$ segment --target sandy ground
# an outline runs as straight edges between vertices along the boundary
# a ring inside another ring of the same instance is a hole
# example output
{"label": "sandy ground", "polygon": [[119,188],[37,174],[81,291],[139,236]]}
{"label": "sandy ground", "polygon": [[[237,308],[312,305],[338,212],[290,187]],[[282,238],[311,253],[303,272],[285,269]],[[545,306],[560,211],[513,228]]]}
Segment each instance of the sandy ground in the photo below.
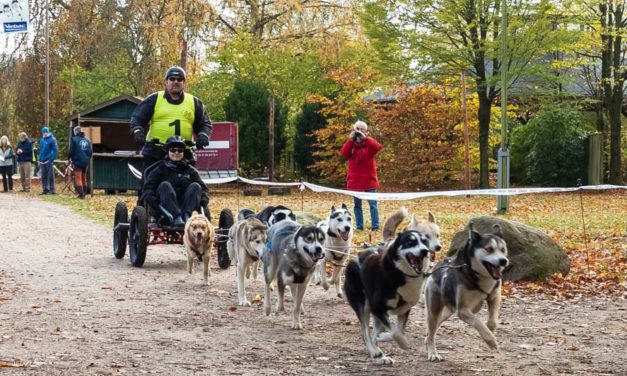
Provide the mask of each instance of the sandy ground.
{"label": "sandy ground", "polygon": [[[264,316],[259,302],[251,307],[236,307],[235,269],[220,270],[213,258],[210,286],[203,286],[199,269],[190,277],[186,272],[182,246],[151,246],[143,269],[131,267],[128,257],[118,261],[112,256],[112,228],[91,222],[64,207],[24,196],[0,194],[0,202],[4,219],[0,232],[0,365],[15,365],[19,367],[0,368],[2,375],[142,375],[268,375],[287,374],[310,375],[374,374],[379,375],[487,375],[627,374],[627,302],[620,298],[599,297],[578,302],[558,303],[535,296],[505,297],[497,337],[502,350],[493,353],[480,339],[478,333],[456,318],[444,323],[438,337],[439,348],[447,360],[439,363],[427,363],[424,347],[424,314],[420,305],[412,312],[408,332],[411,349],[405,352],[389,342],[381,347],[396,360],[392,366],[372,366],[359,334],[356,317],[345,302],[316,286],[310,286],[305,297],[307,312],[303,319],[304,330],[290,330],[291,319],[288,314]],[[248,291],[249,299],[263,292],[262,281],[250,282]]]}

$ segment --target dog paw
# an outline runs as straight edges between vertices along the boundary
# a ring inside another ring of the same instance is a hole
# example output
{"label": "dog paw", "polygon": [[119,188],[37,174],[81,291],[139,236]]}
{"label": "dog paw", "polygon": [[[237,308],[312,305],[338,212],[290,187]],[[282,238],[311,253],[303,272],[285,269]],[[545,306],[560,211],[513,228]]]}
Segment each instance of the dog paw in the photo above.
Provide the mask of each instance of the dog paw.
{"label": "dog paw", "polygon": [[343,294],[340,292],[338,292],[337,295],[338,298],[343,299]]}
{"label": "dog paw", "polygon": [[238,304],[240,306],[251,306],[251,303],[247,300],[242,300],[244,301],[239,301]]}
{"label": "dog paw", "polygon": [[435,351],[429,351],[427,357],[428,361],[430,361],[435,362],[444,360],[442,356],[441,356]]}
{"label": "dog paw", "polygon": [[302,324],[300,322],[294,321],[291,328],[294,330],[302,330],[303,328]]}
{"label": "dog paw", "polygon": [[394,363],[394,361],[391,357],[385,356],[382,354],[378,357],[373,358],[373,363],[379,365],[390,365]]}
{"label": "dog paw", "polygon": [[486,343],[491,349],[498,350],[498,346],[496,340],[494,339],[490,339],[492,340],[486,340]]}
{"label": "dog paw", "polygon": [[271,308],[270,305],[264,305],[264,311],[266,316],[269,316],[271,312]]}
{"label": "dog paw", "polygon": [[497,323],[496,322],[488,321],[486,324],[489,330],[494,334],[497,327]]}

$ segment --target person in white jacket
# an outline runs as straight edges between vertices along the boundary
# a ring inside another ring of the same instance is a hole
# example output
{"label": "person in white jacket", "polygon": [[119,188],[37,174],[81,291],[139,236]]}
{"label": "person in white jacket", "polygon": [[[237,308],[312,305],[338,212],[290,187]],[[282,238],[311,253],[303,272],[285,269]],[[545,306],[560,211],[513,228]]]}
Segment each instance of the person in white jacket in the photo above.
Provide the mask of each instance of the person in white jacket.
{"label": "person in white jacket", "polygon": [[3,135],[0,139],[0,172],[2,176],[3,186],[3,192],[13,191],[13,179],[12,179],[14,164],[14,152],[12,146],[11,146],[7,136]]}

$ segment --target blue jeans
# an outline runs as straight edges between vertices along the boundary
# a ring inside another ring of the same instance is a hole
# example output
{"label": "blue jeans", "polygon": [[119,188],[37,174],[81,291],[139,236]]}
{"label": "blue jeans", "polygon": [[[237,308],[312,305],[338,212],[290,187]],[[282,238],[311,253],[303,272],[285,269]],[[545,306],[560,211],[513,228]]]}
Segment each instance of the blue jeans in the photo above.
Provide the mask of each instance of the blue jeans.
{"label": "blue jeans", "polygon": [[[354,209],[357,229],[364,229],[364,223],[362,207],[362,200],[354,196]],[[368,200],[369,205],[370,209],[371,225],[371,230],[379,230],[379,220],[378,209],[376,200]],[[376,188],[364,191],[367,192],[376,192]]]}
{"label": "blue jeans", "polygon": [[53,165],[53,161],[49,161],[49,162],[40,164],[40,168],[41,174],[42,188],[43,192],[48,193],[55,193],[55,185]]}

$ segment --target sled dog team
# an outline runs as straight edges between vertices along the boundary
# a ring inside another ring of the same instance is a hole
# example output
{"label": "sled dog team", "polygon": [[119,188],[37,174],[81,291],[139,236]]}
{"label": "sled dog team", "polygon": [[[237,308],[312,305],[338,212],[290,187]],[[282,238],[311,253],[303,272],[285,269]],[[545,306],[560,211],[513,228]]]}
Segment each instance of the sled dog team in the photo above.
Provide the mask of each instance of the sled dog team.
{"label": "sled dog team", "polygon": [[[408,349],[409,345],[404,333],[411,309],[424,297],[427,331],[425,342],[429,361],[443,360],[436,350],[435,335],[440,325],[453,314],[477,330],[490,349],[497,349],[495,333],[501,301],[502,272],[509,263],[506,246],[499,227],[495,225],[491,233],[480,234],[470,226],[467,243],[456,255],[432,265],[435,253],[441,250],[440,231],[433,214],[429,212],[427,218],[419,220],[412,216],[410,223],[404,231],[397,233],[397,229],[408,216],[408,210],[403,207],[386,220],[382,233],[383,237],[381,245],[368,248],[354,256],[352,216],[344,203],[341,208],[332,207],[327,218],[315,225],[300,225],[290,208],[282,206],[270,206],[257,213],[247,209],[240,210],[236,223],[230,228],[227,244],[229,256],[235,266],[238,294],[238,306],[250,306],[245,289],[245,279],[256,278],[261,260],[265,286],[264,311],[267,316],[272,312],[270,298],[275,283],[279,297],[275,309],[278,313],[284,310],[285,287],[289,286],[293,304],[291,329],[303,329],[300,316],[304,311],[304,295],[311,280],[327,290],[332,284],[338,297],[344,297],[357,315],[363,340],[370,356],[375,364],[390,364],[394,361],[382,352],[377,343],[394,340],[402,349]],[[188,257],[188,273],[195,257],[203,261],[205,283],[207,283],[210,241],[203,248],[202,239],[213,239],[212,228],[209,223],[200,224],[202,215],[193,215],[185,229],[184,242]],[[475,315],[486,301],[488,309],[488,321],[484,324]],[[390,322],[390,314],[396,315],[396,326]],[[333,270],[329,279],[326,272],[327,266]],[[344,284],[339,283],[344,270]]]}

